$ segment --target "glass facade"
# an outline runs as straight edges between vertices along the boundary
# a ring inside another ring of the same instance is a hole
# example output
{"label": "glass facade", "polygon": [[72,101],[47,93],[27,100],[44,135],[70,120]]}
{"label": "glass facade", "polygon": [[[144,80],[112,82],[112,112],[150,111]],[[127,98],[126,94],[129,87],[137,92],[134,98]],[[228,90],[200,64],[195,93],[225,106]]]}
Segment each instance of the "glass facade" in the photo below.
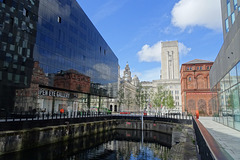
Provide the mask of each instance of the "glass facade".
{"label": "glass facade", "polygon": [[213,91],[217,91],[217,96],[213,96],[212,100],[211,100],[213,104],[214,120],[235,129],[240,130],[240,61],[239,61],[236,66],[233,67],[221,80],[213,89]]}
{"label": "glass facade", "polygon": [[226,32],[229,32],[229,27],[228,18],[227,20],[226,18],[225,23]]}
{"label": "glass facade", "polygon": [[229,17],[231,14],[231,10],[230,1],[228,1],[227,4],[227,13]]}
{"label": "glass facade", "polygon": [[[0,37],[1,41],[0,48],[0,109],[7,111],[30,111],[34,109],[41,111],[58,112],[60,108],[70,111],[86,110],[93,106],[108,106],[95,100],[101,101],[102,97],[116,97],[117,93],[118,73],[118,59],[76,1],[77,0],[29,0],[9,0],[7,1],[0,1]],[[6,96],[8,99],[6,103]]]}

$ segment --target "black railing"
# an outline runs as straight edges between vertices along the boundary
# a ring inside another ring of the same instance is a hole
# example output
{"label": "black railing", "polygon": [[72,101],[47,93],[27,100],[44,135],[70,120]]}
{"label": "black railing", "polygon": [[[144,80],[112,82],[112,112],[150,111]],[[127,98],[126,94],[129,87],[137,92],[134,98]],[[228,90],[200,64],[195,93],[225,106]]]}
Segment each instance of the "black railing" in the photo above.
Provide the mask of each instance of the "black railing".
{"label": "black railing", "polygon": [[24,121],[39,120],[60,119],[73,118],[90,117],[100,117],[105,115],[109,115],[112,113],[108,112],[74,112],[56,113],[52,114],[48,112],[37,112],[39,113],[27,112],[10,113],[4,112],[3,114],[3,111],[0,117],[0,122],[6,121],[4,122],[15,121]]}
{"label": "black railing", "polygon": [[[141,118],[141,114],[133,114],[127,115],[117,114],[113,114],[105,112],[101,113],[102,112],[78,112],[54,113],[54,114],[43,112],[39,113],[27,112],[19,112],[21,113],[17,113],[7,114],[8,113],[1,114],[0,121],[0,131],[11,130],[15,130],[28,129],[36,127],[43,127],[50,126],[63,125],[67,123],[69,124],[78,123],[97,121],[107,120],[118,119],[123,119],[140,120]],[[145,120],[160,121],[176,123],[192,124],[192,120],[190,116],[179,115],[163,114],[156,114],[154,115],[149,115],[143,116]]]}
{"label": "black railing", "polygon": [[198,119],[193,118],[193,125],[195,132],[197,142],[198,150],[200,156],[202,160],[219,160],[217,159],[225,160],[229,160],[233,158],[215,141],[215,140],[212,136],[207,130],[198,120]]}

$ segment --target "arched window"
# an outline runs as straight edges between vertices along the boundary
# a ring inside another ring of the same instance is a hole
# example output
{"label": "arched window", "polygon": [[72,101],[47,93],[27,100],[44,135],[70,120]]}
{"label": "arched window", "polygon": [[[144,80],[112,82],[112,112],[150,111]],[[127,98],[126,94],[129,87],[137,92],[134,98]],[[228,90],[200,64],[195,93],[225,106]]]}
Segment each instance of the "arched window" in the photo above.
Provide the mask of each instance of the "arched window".
{"label": "arched window", "polygon": [[191,77],[189,77],[189,82],[191,82]]}

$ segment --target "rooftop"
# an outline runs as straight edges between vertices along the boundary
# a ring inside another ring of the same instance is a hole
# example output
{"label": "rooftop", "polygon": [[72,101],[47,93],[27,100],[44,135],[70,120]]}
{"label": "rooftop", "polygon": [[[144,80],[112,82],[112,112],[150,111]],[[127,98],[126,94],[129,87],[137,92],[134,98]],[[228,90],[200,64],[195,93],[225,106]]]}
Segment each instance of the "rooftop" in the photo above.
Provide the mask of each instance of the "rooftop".
{"label": "rooftop", "polygon": [[199,59],[195,59],[193,60],[192,60],[188,62],[184,63],[185,64],[192,64],[205,63],[213,63],[213,61],[203,60]]}

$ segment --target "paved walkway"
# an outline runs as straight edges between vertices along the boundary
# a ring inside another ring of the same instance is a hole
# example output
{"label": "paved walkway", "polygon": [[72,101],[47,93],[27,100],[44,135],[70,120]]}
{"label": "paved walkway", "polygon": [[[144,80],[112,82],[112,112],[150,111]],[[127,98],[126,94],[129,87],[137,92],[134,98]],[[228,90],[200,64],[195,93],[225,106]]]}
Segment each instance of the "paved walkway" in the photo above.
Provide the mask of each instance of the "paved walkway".
{"label": "paved walkway", "polygon": [[199,120],[218,143],[222,146],[224,150],[230,154],[234,160],[240,160],[240,131],[238,131],[229,127],[223,125],[219,123],[212,120],[212,117],[200,117]]}

